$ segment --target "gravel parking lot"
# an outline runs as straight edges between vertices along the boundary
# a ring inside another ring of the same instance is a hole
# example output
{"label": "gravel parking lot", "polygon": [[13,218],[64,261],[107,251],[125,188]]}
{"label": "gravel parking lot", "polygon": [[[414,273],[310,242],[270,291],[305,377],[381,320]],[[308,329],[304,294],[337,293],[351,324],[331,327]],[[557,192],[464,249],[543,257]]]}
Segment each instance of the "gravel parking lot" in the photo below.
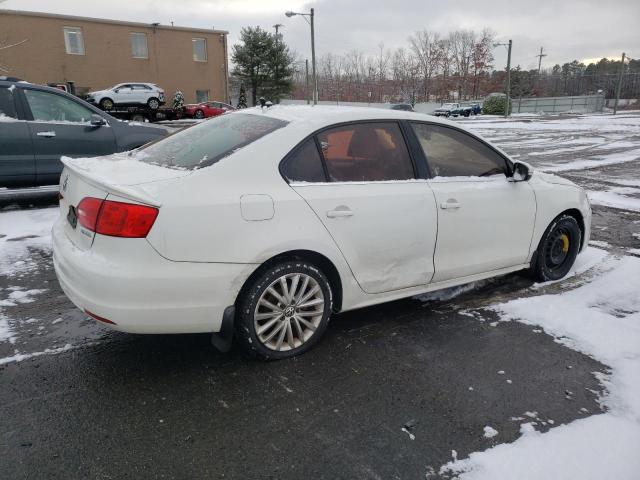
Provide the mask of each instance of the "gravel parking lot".
{"label": "gravel parking lot", "polygon": [[[558,322],[562,326],[563,298],[588,308],[599,308],[614,319],[638,319],[637,303],[626,301],[635,287],[631,279],[610,294],[610,302],[596,301],[591,291],[617,271],[640,275],[640,144],[640,112],[617,115],[524,116],[506,120],[485,116],[457,121],[487,137],[514,157],[542,170],[565,176],[588,190],[594,213],[591,246],[580,256],[571,276],[559,283],[537,284],[520,274],[338,315],[317,349],[292,360],[264,364],[248,360],[235,350],[223,355],[212,350],[208,335],[144,336],[111,332],[79,312],[62,293],[52,268],[49,229],[58,212],[50,197],[24,200],[4,199],[0,214],[0,476],[7,479],[224,478],[371,478],[378,479],[449,478],[483,464],[488,457],[471,457],[471,462],[443,465],[502,444],[518,445],[530,429],[551,434],[561,426],[620,412],[616,376],[624,367],[583,339],[574,339],[536,318],[526,320],[518,305],[543,312],[538,297],[557,307]],[[640,468],[633,446],[624,444],[618,452],[628,468]],[[630,425],[640,417],[640,412],[626,404]],[[631,344],[627,353],[640,359],[640,353]],[[565,321],[576,320],[577,309]]]}

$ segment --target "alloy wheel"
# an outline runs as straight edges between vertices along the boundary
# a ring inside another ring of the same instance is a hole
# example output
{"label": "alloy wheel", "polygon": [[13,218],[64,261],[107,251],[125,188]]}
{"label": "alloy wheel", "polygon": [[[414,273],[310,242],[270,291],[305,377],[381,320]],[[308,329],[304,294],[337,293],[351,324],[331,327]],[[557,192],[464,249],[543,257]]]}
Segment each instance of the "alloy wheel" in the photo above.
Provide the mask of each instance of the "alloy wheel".
{"label": "alloy wheel", "polygon": [[322,321],[325,304],[325,298],[320,284],[312,277],[303,273],[290,273],[282,276],[271,283],[262,293],[254,311],[254,328],[259,341],[270,350],[279,351],[288,351],[300,347],[312,337]]}

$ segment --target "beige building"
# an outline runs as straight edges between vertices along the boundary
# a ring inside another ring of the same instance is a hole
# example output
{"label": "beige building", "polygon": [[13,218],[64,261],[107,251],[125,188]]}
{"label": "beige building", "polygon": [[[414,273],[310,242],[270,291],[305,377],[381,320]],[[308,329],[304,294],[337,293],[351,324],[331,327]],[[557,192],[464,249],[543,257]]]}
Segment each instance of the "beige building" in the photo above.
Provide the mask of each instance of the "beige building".
{"label": "beige building", "polygon": [[121,21],[10,10],[0,10],[0,44],[14,46],[0,50],[0,75],[18,77],[33,83],[65,82],[74,81],[78,95],[91,90],[98,90],[125,82],[147,82],[154,83],[165,89],[168,105],[177,89],[183,92],[186,103],[210,100],[228,101],[227,31],[223,31]]}

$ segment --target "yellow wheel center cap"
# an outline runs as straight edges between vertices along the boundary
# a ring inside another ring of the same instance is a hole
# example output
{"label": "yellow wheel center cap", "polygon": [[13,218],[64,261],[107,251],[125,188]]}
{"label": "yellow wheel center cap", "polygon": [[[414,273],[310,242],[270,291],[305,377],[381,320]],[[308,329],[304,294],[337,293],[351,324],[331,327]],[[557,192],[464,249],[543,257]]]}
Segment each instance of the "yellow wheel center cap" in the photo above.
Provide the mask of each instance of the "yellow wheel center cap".
{"label": "yellow wheel center cap", "polygon": [[566,234],[562,234],[561,237],[560,237],[563,243],[563,245],[562,249],[563,253],[567,253],[569,249],[569,246],[570,244],[568,236]]}

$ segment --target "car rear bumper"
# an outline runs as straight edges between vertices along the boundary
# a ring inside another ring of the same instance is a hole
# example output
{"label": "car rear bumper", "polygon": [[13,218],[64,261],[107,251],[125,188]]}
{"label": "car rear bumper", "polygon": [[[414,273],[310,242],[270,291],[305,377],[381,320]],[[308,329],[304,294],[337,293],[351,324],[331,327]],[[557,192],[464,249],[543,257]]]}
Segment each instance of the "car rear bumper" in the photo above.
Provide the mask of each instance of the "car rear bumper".
{"label": "car rear bumper", "polygon": [[76,247],[66,235],[63,228],[65,220],[62,216],[54,225],[52,233],[54,268],[63,291],[77,307],[116,330],[132,333],[183,333],[216,332],[220,329],[225,308],[234,304],[237,292],[256,265],[215,263],[174,262],[162,258],[145,239],[123,239],[96,235],[92,248],[84,251]]}

